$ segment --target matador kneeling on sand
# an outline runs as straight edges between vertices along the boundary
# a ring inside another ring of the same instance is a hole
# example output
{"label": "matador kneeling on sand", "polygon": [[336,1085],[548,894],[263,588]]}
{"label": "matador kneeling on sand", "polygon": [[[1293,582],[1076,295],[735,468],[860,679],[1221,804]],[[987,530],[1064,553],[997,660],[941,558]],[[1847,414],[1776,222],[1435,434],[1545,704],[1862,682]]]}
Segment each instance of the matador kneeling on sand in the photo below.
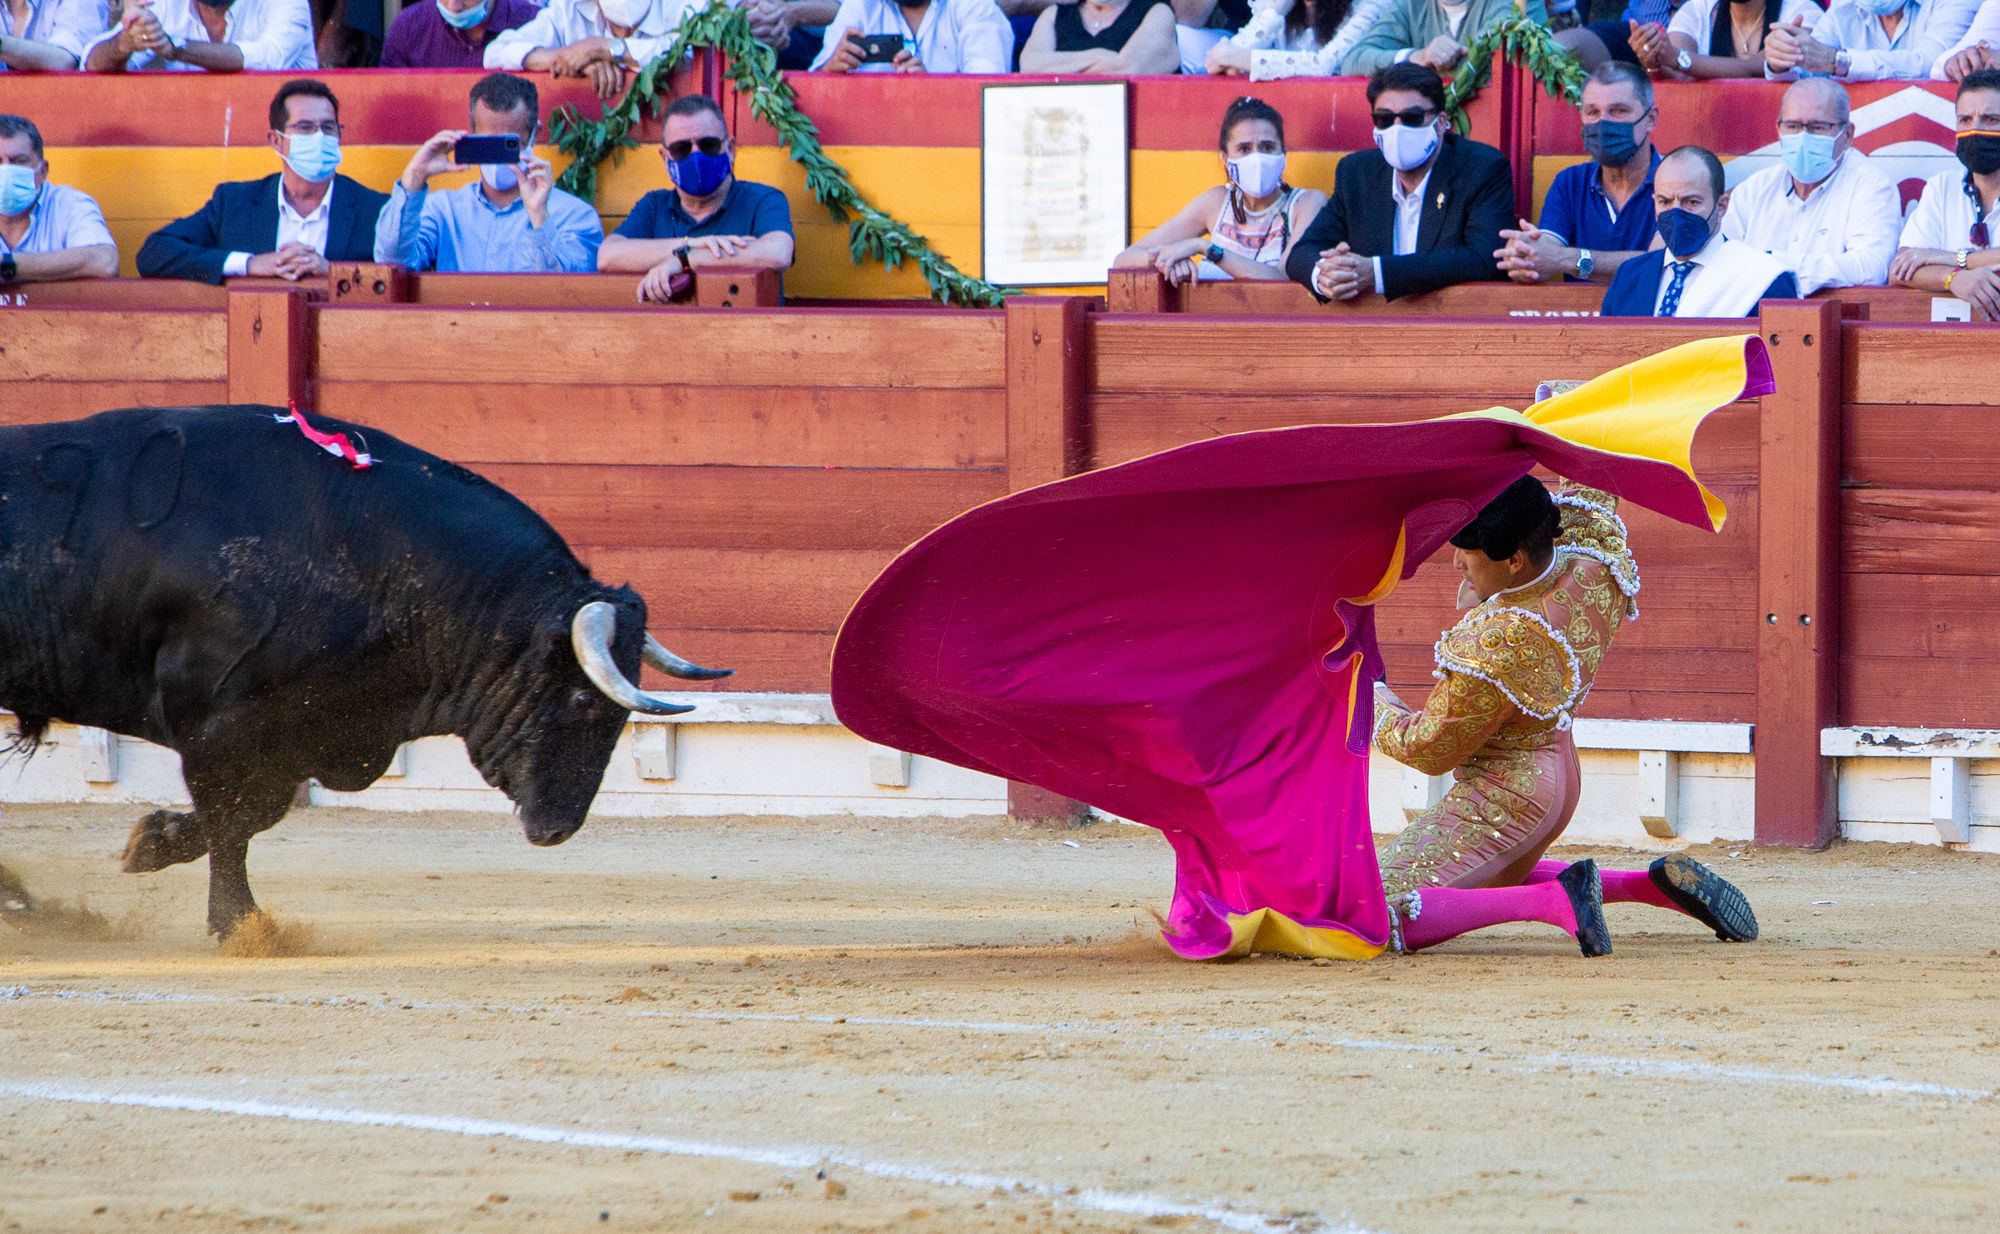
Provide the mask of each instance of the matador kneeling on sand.
{"label": "matador kneeling on sand", "polygon": [[1570,932],[1586,957],[1608,954],[1612,948],[1602,909],[1604,901],[1647,903],[1691,916],[1729,942],[1755,939],[1758,927],[1749,903],[1737,888],[1685,854],[1663,857],[1643,871],[1600,871],[1590,859],[1571,864],[1541,859],[1571,820],[1580,793],[1580,766],[1570,726],[1620,625],[1638,616],[1639,575],[1614,497],[1570,484],[1554,496],[1534,477],[1521,478],[1451,540],[1466,613],[1435,646],[1437,684],[1421,711],[1414,711],[1385,686],[1378,686],[1374,742],[1379,751],[1426,774],[1454,776],[1449,792],[1390,843],[1380,862],[1398,950],[1415,951],[1476,928],[1509,920],[1541,920]]}

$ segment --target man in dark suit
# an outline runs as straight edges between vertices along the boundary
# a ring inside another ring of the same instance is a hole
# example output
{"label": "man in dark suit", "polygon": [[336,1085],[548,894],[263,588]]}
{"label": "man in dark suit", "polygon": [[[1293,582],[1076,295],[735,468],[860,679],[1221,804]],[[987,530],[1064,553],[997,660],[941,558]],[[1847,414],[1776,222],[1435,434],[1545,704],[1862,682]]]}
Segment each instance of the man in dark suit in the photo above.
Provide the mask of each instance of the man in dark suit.
{"label": "man in dark suit", "polygon": [[1515,222],[1510,166],[1498,149],[1454,135],[1444,109],[1444,86],[1434,69],[1407,61],[1382,68],[1370,77],[1367,92],[1373,115],[1376,149],[1352,153],[1338,162],[1333,196],[1291,250],[1285,272],[1325,302],[1378,294],[1390,300],[1461,283],[1500,278],[1491,255],[1500,245],[1500,232]]}
{"label": "man in dark suit", "polygon": [[326,274],[329,261],[372,261],[376,221],[388,197],[336,172],[341,156],[337,99],[324,83],[302,79],[284,83],[270,106],[270,144],[285,162],[284,170],[260,180],[220,184],[201,211],[167,225],[147,238],[137,257],[137,270],[144,277],[181,278],[219,284],[227,277],[249,275],[298,279]]}

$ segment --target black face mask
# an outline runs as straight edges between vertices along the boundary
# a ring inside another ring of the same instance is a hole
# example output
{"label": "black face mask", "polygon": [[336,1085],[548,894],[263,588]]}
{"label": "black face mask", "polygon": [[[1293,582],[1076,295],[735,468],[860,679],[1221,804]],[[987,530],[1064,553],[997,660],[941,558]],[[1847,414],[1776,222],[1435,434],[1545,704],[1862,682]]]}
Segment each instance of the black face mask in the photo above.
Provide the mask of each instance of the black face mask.
{"label": "black face mask", "polygon": [[1955,151],[1957,158],[1969,171],[1979,175],[1988,175],[2000,170],[2000,133],[1980,131],[1968,131],[1958,135]]}

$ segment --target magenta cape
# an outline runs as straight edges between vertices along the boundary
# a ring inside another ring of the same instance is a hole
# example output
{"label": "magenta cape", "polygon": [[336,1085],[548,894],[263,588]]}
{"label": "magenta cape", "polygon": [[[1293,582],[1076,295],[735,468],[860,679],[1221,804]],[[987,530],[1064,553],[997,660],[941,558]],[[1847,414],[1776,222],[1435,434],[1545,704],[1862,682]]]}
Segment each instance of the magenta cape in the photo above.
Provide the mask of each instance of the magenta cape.
{"label": "magenta cape", "polygon": [[[1178,858],[1167,940],[1183,956],[1202,959],[1266,948],[1365,957],[1387,943],[1387,918],[1365,797],[1373,683],[1383,676],[1370,608],[1508,485],[1537,465],[1698,527],[1719,526],[1719,506],[1686,469],[1694,428],[1708,411],[1773,387],[1760,340],[1738,336],[1679,347],[1520,413],[1502,409],[1406,424],[1298,427],[1215,438],[1011,495],[960,515],[901,554],[861,597],[844,624],[834,653],[832,695],[840,721],[868,740],[1052,790],[1164,832]],[[1275,925],[1289,938],[1254,937]]]}

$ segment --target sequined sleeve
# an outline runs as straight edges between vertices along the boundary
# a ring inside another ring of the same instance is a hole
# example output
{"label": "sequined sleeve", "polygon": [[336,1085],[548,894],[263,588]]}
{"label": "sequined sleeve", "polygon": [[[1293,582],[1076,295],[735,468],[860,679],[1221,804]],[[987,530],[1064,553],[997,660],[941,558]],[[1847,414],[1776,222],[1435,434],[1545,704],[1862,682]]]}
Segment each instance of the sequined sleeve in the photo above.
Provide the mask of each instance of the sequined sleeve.
{"label": "sequined sleeve", "polygon": [[[1636,561],[1630,549],[1626,525],[1617,512],[1618,499],[1603,491],[1572,483],[1564,485],[1553,497],[1560,508],[1561,526],[1557,546],[1602,563],[1610,572],[1629,602],[1635,600],[1641,586]],[[1637,614],[1634,604],[1628,618]]]}
{"label": "sequined sleeve", "polygon": [[1463,673],[1445,672],[1419,713],[1384,701],[1377,704],[1373,743],[1380,752],[1425,774],[1438,775],[1451,771],[1487,742],[1515,710],[1498,689],[1486,681]]}

